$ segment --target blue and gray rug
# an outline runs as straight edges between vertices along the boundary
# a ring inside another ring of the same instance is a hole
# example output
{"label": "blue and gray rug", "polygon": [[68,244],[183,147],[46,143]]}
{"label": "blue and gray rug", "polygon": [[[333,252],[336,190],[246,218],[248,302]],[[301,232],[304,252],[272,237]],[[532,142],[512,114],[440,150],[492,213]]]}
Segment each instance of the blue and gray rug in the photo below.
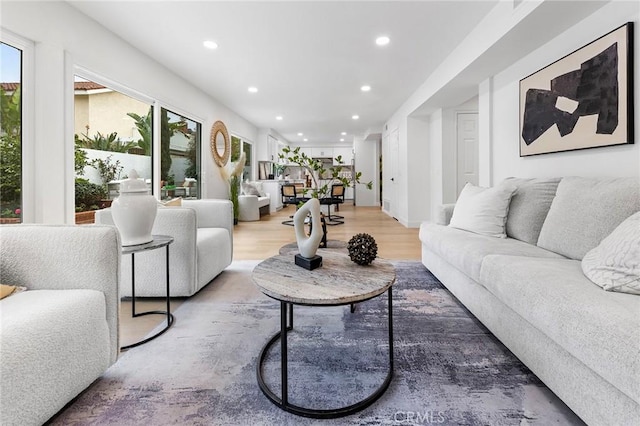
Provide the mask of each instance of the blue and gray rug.
{"label": "blue and gray rug", "polygon": [[[258,354],[264,344],[279,328],[279,304],[259,292],[251,282],[251,270],[258,262],[237,261],[211,284],[175,310],[176,323],[169,331],[154,341],[128,351],[96,382],[51,422],[56,425],[306,425],[311,424],[410,425],[427,424],[462,425],[578,425],[583,423],[482,325],[418,262],[396,262],[397,276],[394,292],[395,374],[388,391],[372,406],[352,416],[334,420],[311,420],[284,412],[267,400],[258,388],[255,371]],[[345,307],[329,308],[295,307],[294,331],[289,340],[289,383],[291,403],[314,408],[336,408],[362,399],[380,384],[386,373],[388,360],[386,295],[359,305],[354,315]],[[273,390],[279,391],[279,350],[276,344],[267,361],[265,373]]]}

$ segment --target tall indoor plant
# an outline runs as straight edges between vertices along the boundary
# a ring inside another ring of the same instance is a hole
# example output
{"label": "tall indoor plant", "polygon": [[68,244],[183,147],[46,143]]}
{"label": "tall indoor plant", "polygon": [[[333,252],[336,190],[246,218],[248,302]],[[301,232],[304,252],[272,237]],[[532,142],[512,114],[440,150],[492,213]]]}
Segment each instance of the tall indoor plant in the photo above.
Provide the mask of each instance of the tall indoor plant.
{"label": "tall indoor plant", "polygon": [[239,212],[239,197],[243,171],[246,161],[245,153],[243,152],[231,171],[230,173],[226,167],[221,167],[220,170],[222,176],[229,184],[229,198],[233,205],[234,224],[238,224]]}

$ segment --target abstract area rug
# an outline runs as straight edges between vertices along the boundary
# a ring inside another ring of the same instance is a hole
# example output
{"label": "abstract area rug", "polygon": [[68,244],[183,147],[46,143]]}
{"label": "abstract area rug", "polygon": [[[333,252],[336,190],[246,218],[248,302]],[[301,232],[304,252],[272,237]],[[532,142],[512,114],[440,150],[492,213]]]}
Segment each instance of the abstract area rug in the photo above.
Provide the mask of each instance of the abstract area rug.
{"label": "abstract area rug", "polygon": [[[350,416],[333,420],[314,420],[296,416],[278,409],[259,390],[256,380],[256,363],[259,352],[268,339],[279,330],[279,303],[261,294],[252,283],[251,273],[256,261],[236,261],[213,282],[175,311],[176,324],[158,339],[124,353],[106,373],[52,420],[53,425],[111,424],[116,425],[292,425],[327,424],[395,425],[406,424],[486,425],[578,425],[583,423],[458,302],[420,262],[395,262],[398,280],[394,286],[394,321],[395,367],[393,379],[386,393],[369,408]],[[295,307],[294,331],[289,334],[289,394],[292,403],[313,408],[334,408],[350,404],[366,396],[382,382],[387,368],[387,301],[385,295],[358,305],[356,312],[351,314],[348,307]],[[275,345],[267,360],[265,372],[269,386],[279,394],[279,345]]]}

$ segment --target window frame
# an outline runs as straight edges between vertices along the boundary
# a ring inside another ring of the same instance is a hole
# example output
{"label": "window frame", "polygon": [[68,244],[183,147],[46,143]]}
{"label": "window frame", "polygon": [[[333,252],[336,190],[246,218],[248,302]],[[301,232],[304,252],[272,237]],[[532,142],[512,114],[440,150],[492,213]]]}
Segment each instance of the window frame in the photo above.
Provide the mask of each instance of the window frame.
{"label": "window frame", "polygon": [[35,79],[35,44],[31,41],[4,29],[0,28],[0,41],[21,51],[21,160],[21,223],[35,223],[36,215],[35,154],[35,123],[35,99],[34,95]]}

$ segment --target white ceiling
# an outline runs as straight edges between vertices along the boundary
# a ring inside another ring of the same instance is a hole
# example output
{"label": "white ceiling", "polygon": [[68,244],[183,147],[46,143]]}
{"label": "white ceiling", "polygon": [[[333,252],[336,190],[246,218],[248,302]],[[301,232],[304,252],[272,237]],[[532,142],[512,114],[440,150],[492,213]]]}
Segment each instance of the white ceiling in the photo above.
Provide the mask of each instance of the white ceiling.
{"label": "white ceiling", "polygon": [[[280,2],[208,1],[69,1],[70,4],[257,126],[274,129],[292,143],[302,143],[302,138],[309,138],[307,144],[338,143],[341,137],[350,143],[354,137],[381,132],[383,124],[490,10],[497,1],[472,0],[468,1],[284,1]],[[388,35],[392,41],[385,47],[375,46],[374,39],[380,35]],[[203,48],[203,40],[215,40],[219,46],[216,51]],[[373,89],[367,93],[361,92],[360,87],[366,83]],[[255,95],[247,91],[248,86],[256,86],[259,90]],[[351,119],[354,114],[360,115],[359,121]],[[278,115],[284,116],[280,122],[274,118]]]}

